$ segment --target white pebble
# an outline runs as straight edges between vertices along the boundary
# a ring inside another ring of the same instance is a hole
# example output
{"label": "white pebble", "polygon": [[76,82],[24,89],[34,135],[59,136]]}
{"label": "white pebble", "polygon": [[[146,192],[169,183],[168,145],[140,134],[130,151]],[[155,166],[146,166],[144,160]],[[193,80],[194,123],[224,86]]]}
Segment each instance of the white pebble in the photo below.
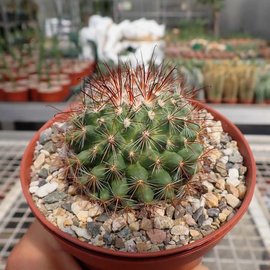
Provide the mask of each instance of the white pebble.
{"label": "white pebble", "polygon": [[229,184],[234,185],[232,186],[237,187],[240,183],[240,181],[236,178],[227,178],[226,183]]}
{"label": "white pebble", "polygon": [[36,193],[36,191],[40,188],[37,186],[30,186],[29,191],[31,194]]}
{"label": "white pebble", "polygon": [[30,183],[30,187],[38,186],[39,182],[40,181],[34,181]]}
{"label": "white pebble", "polygon": [[230,148],[226,148],[228,149],[224,149],[223,152],[225,155],[226,156],[230,156],[233,152],[234,151]]}
{"label": "white pebble", "polygon": [[229,178],[239,178],[239,173],[238,169],[234,168],[230,168],[232,169],[229,169],[229,174],[228,172]]}
{"label": "white pebble", "polygon": [[58,185],[58,184],[54,182],[52,183],[48,183],[40,187],[39,188],[36,192],[36,195],[40,198],[42,198],[46,196],[51,193],[57,189]]}
{"label": "white pebble", "polygon": [[82,237],[88,240],[92,239],[91,238],[90,234],[88,233],[86,229],[80,228],[73,225],[72,224],[71,228],[76,234],[78,237]]}

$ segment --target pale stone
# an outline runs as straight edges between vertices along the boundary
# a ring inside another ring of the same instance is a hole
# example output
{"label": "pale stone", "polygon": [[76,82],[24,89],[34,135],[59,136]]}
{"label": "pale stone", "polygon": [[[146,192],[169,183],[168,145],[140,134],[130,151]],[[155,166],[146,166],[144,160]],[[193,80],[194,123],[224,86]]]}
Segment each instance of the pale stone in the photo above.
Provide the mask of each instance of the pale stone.
{"label": "pale stone", "polygon": [[236,178],[227,178],[226,181],[226,183],[235,186],[233,187],[237,187],[240,183],[240,181]]}
{"label": "pale stone", "polygon": [[176,235],[189,235],[189,229],[185,226],[179,225],[174,226],[171,230],[171,234]]}
{"label": "pale stone", "polygon": [[29,189],[29,191],[31,194],[36,193],[36,191],[40,188],[37,186],[31,186]]}
{"label": "pale stone", "polygon": [[80,228],[73,225],[72,227],[71,225],[71,229],[75,232],[78,237],[81,237],[86,239],[89,240],[91,239],[91,236],[85,228]]}
{"label": "pale stone", "polygon": [[36,192],[36,195],[40,198],[42,198],[46,196],[51,193],[57,189],[58,185],[58,184],[54,182],[52,183],[47,183],[44,185],[40,187],[39,188]]}
{"label": "pale stone", "polygon": [[33,164],[35,168],[36,169],[42,168],[40,167],[44,164],[45,160],[46,157],[44,153],[41,153],[36,159]]}
{"label": "pale stone", "polygon": [[87,221],[88,215],[88,211],[84,211],[86,210],[82,211],[79,211],[76,215],[79,220],[80,221],[84,223],[88,222]]}
{"label": "pale stone", "polygon": [[119,231],[124,227],[127,225],[126,220],[125,221],[124,217],[120,216],[120,217],[115,218],[112,223],[112,229],[114,232]]}
{"label": "pale stone", "polygon": [[229,205],[234,208],[235,208],[239,206],[241,202],[238,198],[231,194],[229,194],[225,196],[226,200],[228,204]]}
{"label": "pale stone", "polygon": [[173,224],[174,226],[174,222],[171,218],[164,216],[158,216],[154,218],[154,227],[157,229],[167,229],[172,228]]}
{"label": "pale stone", "polygon": [[104,210],[100,205],[96,204],[92,204],[89,209],[88,212],[89,216],[92,217],[98,216],[102,214],[104,211]]}
{"label": "pale stone", "polygon": [[234,196],[238,198],[239,197],[239,193],[238,189],[234,186],[230,184],[226,184],[226,190],[230,193],[234,195]]}
{"label": "pale stone", "polygon": [[192,228],[189,232],[190,234],[193,238],[197,238],[202,236],[200,232],[196,230],[192,230]]}

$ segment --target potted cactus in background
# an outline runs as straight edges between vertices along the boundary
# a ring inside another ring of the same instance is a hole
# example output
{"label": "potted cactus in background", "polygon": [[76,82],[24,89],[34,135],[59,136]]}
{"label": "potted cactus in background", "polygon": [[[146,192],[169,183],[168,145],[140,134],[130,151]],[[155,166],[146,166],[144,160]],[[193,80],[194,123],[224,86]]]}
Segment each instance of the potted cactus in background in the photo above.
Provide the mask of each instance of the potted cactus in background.
{"label": "potted cactus in background", "polygon": [[255,182],[255,164],[247,142],[236,127],[225,118],[211,109],[193,100],[184,92],[185,87],[181,79],[175,78],[173,70],[168,70],[165,65],[156,66],[151,62],[147,67],[143,65],[133,68],[128,65],[121,65],[114,70],[108,68],[107,74],[92,78],[84,85],[82,100],[44,125],[31,141],[22,160],[21,179],[24,194],[33,212],[46,229],[50,231],[66,250],[83,262],[90,269],[155,269],[166,270],[193,269],[200,261],[202,256],[218,242],[236,223],[247,209],[253,193]]}

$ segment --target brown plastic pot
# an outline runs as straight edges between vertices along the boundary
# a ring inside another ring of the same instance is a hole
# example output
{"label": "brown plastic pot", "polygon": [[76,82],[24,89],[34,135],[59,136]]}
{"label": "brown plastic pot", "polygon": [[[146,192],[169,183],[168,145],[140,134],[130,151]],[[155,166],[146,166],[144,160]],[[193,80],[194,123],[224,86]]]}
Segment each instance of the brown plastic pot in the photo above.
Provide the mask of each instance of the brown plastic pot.
{"label": "brown plastic pot", "polygon": [[149,270],[153,269],[158,270],[192,270],[201,260],[202,256],[215,246],[237,223],[247,210],[250,202],[252,198],[256,181],[256,167],[252,152],[246,140],[237,127],[226,118],[216,111],[209,107],[194,100],[195,105],[200,108],[204,108],[211,112],[215,119],[221,121],[224,131],[228,132],[238,143],[239,149],[244,158],[245,166],[249,169],[246,176],[247,188],[246,195],[240,208],[232,218],[217,230],[201,239],[187,245],[174,249],[162,251],[145,253],[130,253],[112,250],[94,246],[90,244],[81,241],[63,232],[47,220],[43,214],[38,209],[29,192],[30,174],[30,168],[32,164],[34,149],[39,138],[41,131],[51,126],[53,122],[64,120],[65,114],[59,115],[47,122],[35,135],[29,144],[25,152],[22,160],[20,173],[22,188],[27,201],[34,214],[44,227],[50,232],[66,251],[77,258],[85,265],[85,269],[98,270],[118,270],[122,269],[137,270]]}

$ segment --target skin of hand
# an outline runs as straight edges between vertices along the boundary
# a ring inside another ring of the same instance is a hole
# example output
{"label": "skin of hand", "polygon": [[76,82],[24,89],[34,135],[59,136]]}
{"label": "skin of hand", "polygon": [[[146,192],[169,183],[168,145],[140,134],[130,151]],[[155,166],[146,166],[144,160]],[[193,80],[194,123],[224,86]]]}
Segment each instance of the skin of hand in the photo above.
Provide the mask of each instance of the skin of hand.
{"label": "skin of hand", "polygon": [[82,270],[74,258],[65,252],[58,243],[49,232],[48,233],[36,219],[26,233],[20,241],[15,247],[8,258],[6,270],[14,270],[18,269],[23,270],[65,270],[69,269],[76,270]]}
{"label": "skin of hand", "polygon": [[[7,263],[6,270],[14,270],[18,269],[23,270],[65,270],[69,269],[76,270],[82,270],[74,258],[65,252],[58,243],[49,232],[48,233],[36,219],[26,233],[20,241],[15,247],[12,251],[8,259]],[[192,270],[210,270],[201,264],[197,266]]]}

